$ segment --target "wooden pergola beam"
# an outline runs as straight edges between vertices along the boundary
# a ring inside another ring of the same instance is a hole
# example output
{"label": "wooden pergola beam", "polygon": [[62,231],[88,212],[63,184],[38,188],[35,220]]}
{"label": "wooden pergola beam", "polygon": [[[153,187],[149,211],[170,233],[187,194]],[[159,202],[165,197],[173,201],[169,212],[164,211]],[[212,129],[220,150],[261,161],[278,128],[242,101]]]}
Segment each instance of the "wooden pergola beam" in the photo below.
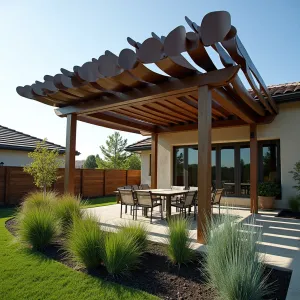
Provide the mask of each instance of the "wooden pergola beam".
{"label": "wooden pergola beam", "polygon": [[65,166],[64,187],[64,192],[66,193],[75,194],[75,166],[76,144],[76,135],[77,119],[77,115],[73,114],[67,116],[66,140]]}
{"label": "wooden pergola beam", "polygon": [[110,112],[105,112],[103,113],[95,113],[88,116],[90,117],[97,118],[97,119],[124,126],[135,130],[137,129],[143,131],[149,132],[153,132],[155,131],[155,127],[153,125],[142,122],[138,120],[135,120],[131,118],[114,113]]}
{"label": "wooden pergola beam", "polygon": [[197,242],[204,244],[205,242],[205,231],[207,224],[208,218],[210,218],[211,212],[211,127],[212,99],[211,92],[208,86],[203,86],[199,88],[198,99],[198,169],[198,206],[197,229]]}
{"label": "wooden pergola beam", "polygon": [[171,96],[176,96],[178,92],[182,93],[196,90],[198,86],[207,85],[214,87],[221,87],[228,84],[238,72],[240,68],[239,66],[233,66],[202,74],[187,77],[183,79],[178,79],[170,78],[170,80],[162,83],[158,86],[149,86],[142,89],[129,91],[125,94],[115,93],[110,96],[105,96],[85,102],[63,107],[56,109],[55,112],[58,116],[63,117],[71,113],[84,114],[115,108],[126,105],[131,105],[135,103],[140,103],[153,101]]}
{"label": "wooden pergola beam", "polygon": [[95,125],[112,129],[117,130],[134,133],[140,134],[140,130],[136,129],[134,129],[131,127],[124,126],[113,122],[110,122],[102,120],[88,116],[83,115],[79,115],[77,118],[78,121],[80,121],[91,124]]}

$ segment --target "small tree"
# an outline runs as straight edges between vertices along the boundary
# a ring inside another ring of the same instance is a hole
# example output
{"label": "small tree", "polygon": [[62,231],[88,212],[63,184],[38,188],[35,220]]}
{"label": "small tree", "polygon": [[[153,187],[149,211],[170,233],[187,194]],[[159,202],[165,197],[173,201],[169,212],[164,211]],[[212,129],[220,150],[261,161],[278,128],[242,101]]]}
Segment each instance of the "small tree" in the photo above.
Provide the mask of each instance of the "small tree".
{"label": "small tree", "polygon": [[293,175],[293,179],[296,181],[296,185],[294,187],[299,193],[300,191],[300,161],[297,161],[292,171],[288,172],[291,173]]}
{"label": "small tree", "polygon": [[135,153],[131,155],[130,155],[127,160],[127,169],[130,170],[140,170],[141,168],[141,160],[139,155]]}
{"label": "small tree", "polygon": [[83,166],[84,168],[93,169],[97,168],[96,158],[95,155],[89,155],[85,161]]}
{"label": "small tree", "polygon": [[61,162],[57,159],[59,154],[57,150],[48,150],[46,144],[46,139],[41,142],[37,143],[36,147],[34,152],[28,154],[28,158],[32,158],[32,163],[29,165],[24,167],[24,171],[29,174],[33,176],[35,185],[43,190],[45,196],[47,188],[51,187],[51,186],[57,179],[57,169],[61,166]]}
{"label": "small tree", "polygon": [[127,145],[127,139],[123,139],[120,134],[119,132],[115,132],[115,133],[109,136],[106,142],[106,146],[100,146],[100,149],[104,157],[104,159],[103,159],[98,156],[96,159],[98,166],[98,168],[103,169],[122,169],[126,168],[126,163],[128,156],[126,152],[125,153],[125,149]]}

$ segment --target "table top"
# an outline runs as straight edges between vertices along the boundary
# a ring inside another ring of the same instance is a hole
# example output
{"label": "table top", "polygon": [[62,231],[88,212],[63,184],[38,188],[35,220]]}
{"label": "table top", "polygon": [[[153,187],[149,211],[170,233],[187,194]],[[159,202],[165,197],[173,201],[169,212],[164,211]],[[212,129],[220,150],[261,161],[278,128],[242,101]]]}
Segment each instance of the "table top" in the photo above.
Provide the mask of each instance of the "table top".
{"label": "table top", "polygon": [[[232,183],[229,182],[225,183],[222,184],[226,185],[235,185],[235,183]],[[250,183],[241,183],[241,185],[249,185],[250,187]]]}
{"label": "table top", "polygon": [[157,195],[163,195],[161,196],[166,195],[177,195],[184,194],[189,192],[189,190],[180,190],[164,189],[149,189],[147,190],[136,190],[139,191],[151,191],[152,194]]}
{"label": "table top", "polygon": [[[164,189],[149,189],[145,190],[134,190],[137,191],[150,191],[153,193],[151,194],[165,196],[171,195],[176,195],[185,194],[189,192],[189,190],[180,190]],[[118,191],[115,191],[115,193],[118,193]],[[126,190],[125,188],[124,190]]]}

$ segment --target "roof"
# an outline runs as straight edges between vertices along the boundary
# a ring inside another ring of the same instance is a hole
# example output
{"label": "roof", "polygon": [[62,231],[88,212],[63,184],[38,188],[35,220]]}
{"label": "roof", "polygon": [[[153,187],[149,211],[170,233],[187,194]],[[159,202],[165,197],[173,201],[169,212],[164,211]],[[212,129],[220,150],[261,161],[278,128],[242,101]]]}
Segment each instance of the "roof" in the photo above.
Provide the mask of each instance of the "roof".
{"label": "roof", "polygon": [[126,151],[133,152],[145,150],[151,150],[151,138],[147,138],[130,145],[128,145],[125,149]]}
{"label": "roof", "polygon": [[[43,140],[24,133],[19,131],[14,130],[0,125],[0,149],[14,150],[27,151],[33,151],[36,147],[37,143],[43,141]],[[61,155],[62,154],[65,153],[65,147],[47,141],[46,144],[48,149],[51,150],[57,149]],[[77,155],[81,154],[78,152],[76,152],[76,156]]]}
{"label": "roof", "polygon": [[[238,36],[238,31],[232,23],[230,14],[225,11],[215,11],[205,15],[203,19],[195,22],[185,17],[189,30],[180,25],[164,36],[159,36],[154,33],[148,38],[140,42],[128,37],[127,41],[132,48],[124,49],[117,55],[108,50],[80,66],[75,65],[72,70],[61,69],[55,76],[45,75],[43,82],[37,81],[30,85],[16,87],[18,95],[56,107],[55,111],[58,116],[77,115],[77,120],[105,127],[137,133],[143,132],[154,133],[187,130],[198,127],[198,107],[199,87],[203,87],[200,97],[212,102],[212,127],[235,126],[243,124],[259,124],[272,121],[278,113],[278,108],[266,85]],[[218,68],[209,50],[216,52],[224,67]],[[239,77],[239,71],[244,74],[248,84],[253,90],[252,95]],[[163,72],[156,72],[150,68],[153,63]],[[210,93],[202,92],[209,87]]]}
{"label": "roof", "polygon": [[[270,94],[276,102],[281,102],[291,100],[291,95],[295,95],[295,99],[294,100],[300,101],[300,82],[293,82],[291,83],[286,83],[269,85],[267,86],[270,93]],[[249,88],[249,92],[256,98],[254,93],[251,88],[250,90]]]}

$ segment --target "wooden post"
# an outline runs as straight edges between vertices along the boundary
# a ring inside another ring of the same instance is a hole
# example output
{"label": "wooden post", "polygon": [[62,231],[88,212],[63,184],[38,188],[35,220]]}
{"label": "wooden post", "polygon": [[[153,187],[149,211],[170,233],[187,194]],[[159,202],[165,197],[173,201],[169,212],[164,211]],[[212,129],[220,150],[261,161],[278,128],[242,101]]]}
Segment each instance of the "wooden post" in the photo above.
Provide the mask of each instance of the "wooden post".
{"label": "wooden post", "polygon": [[158,135],[157,133],[153,133],[152,135],[151,154],[151,187],[152,189],[156,189],[157,187],[157,153]]}
{"label": "wooden post", "polygon": [[211,122],[212,114],[211,110],[212,106],[212,101],[211,92],[208,86],[199,87],[198,94],[198,206],[197,229],[197,241],[202,244],[205,242],[204,237],[204,232],[206,225],[207,220],[211,215]]}
{"label": "wooden post", "polygon": [[258,153],[257,132],[257,128],[256,124],[251,124],[250,127],[250,189],[251,209],[250,207],[251,213],[258,213],[258,199],[257,195],[258,175]]}
{"label": "wooden post", "polygon": [[76,131],[77,119],[77,115],[73,114],[67,115],[66,143],[65,165],[64,188],[64,192],[66,193],[75,194],[75,164],[76,142]]}

